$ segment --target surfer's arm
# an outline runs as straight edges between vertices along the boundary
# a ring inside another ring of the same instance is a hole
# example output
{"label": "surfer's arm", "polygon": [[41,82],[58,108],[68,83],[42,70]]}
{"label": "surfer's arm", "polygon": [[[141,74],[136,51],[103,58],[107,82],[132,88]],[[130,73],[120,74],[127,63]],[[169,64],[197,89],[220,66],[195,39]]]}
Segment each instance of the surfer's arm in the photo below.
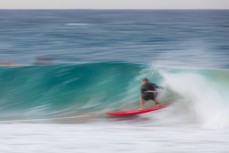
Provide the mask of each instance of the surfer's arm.
{"label": "surfer's arm", "polygon": [[152,83],[152,86],[157,89],[165,89],[163,87],[159,86],[156,84]]}

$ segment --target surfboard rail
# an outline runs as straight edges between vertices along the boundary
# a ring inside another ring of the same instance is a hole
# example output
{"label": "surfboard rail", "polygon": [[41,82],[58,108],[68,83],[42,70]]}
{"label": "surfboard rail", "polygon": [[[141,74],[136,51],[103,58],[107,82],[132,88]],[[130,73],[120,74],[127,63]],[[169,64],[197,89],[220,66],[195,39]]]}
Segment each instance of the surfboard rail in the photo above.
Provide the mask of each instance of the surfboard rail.
{"label": "surfboard rail", "polygon": [[113,111],[109,112],[107,112],[105,113],[109,116],[117,117],[121,117],[130,116],[137,115],[141,114],[155,111],[168,107],[167,104],[166,106],[162,106],[150,108],[141,109],[133,110],[116,111],[112,112]]}

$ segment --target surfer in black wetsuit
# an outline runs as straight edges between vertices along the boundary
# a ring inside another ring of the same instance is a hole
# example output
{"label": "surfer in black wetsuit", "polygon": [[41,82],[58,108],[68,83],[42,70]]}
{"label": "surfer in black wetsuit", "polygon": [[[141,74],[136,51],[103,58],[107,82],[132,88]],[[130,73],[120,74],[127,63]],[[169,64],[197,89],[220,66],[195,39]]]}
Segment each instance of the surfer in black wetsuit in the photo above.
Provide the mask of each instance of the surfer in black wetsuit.
{"label": "surfer in black wetsuit", "polygon": [[148,79],[146,78],[145,77],[142,81],[141,93],[140,102],[140,109],[143,109],[144,105],[144,102],[150,100],[154,101],[157,107],[161,105],[156,101],[157,92],[156,89],[159,88],[163,88],[153,83],[150,83]]}

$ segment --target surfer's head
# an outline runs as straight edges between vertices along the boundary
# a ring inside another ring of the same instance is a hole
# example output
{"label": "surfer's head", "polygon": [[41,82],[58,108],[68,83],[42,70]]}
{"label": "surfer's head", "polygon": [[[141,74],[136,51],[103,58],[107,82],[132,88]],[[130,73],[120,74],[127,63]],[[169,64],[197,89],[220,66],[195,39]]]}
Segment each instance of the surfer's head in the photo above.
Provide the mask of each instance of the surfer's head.
{"label": "surfer's head", "polygon": [[143,78],[145,79],[142,79],[142,84],[150,83],[148,82],[150,81],[146,78]]}

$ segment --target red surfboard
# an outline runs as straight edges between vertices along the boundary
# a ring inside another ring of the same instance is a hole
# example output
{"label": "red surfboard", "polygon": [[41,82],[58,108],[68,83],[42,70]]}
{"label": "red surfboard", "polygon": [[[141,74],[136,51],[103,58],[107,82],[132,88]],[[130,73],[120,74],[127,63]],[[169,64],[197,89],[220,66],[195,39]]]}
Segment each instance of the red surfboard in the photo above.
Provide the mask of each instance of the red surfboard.
{"label": "red surfboard", "polygon": [[141,114],[155,111],[168,107],[166,106],[160,106],[158,107],[150,108],[135,110],[126,110],[124,111],[110,112],[105,113],[110,116],[119,117],[132,116]]}

